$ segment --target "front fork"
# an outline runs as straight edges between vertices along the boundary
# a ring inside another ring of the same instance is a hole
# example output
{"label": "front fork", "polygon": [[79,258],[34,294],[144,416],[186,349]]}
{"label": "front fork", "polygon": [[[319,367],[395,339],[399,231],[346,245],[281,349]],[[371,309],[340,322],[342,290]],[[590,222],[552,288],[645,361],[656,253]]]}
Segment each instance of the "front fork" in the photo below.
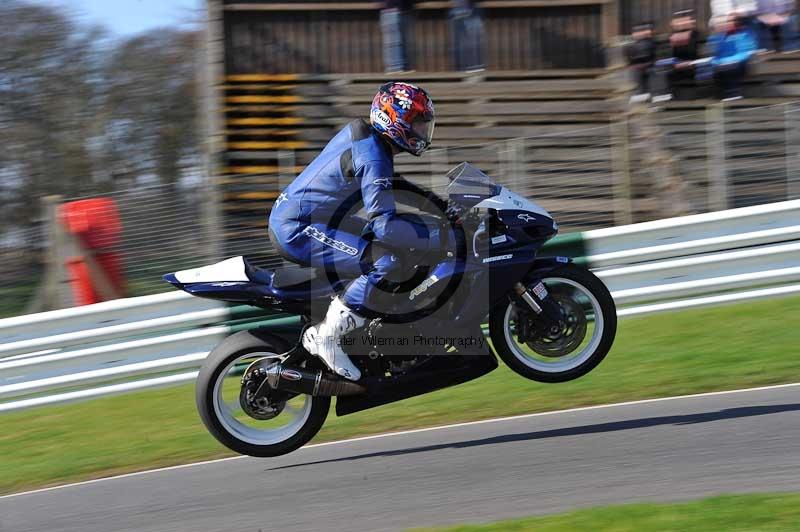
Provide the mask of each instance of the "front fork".
{"label": "front fork", "polygon": [[[532,333],[539,335],[545,335],[547,336],[558,335],[564,326],[565,320],[562,308],[549,293],[547,289],[541,280],[537,280],[529,291],[522,282],[517,282],[514,287],[514,291],[516,295],[516,304],[524,308],[528,308],[537,316],[536,323],[537,321],[536,331],[525,331],[529,334]],[[520,341],[526,340],[520,337]]]}

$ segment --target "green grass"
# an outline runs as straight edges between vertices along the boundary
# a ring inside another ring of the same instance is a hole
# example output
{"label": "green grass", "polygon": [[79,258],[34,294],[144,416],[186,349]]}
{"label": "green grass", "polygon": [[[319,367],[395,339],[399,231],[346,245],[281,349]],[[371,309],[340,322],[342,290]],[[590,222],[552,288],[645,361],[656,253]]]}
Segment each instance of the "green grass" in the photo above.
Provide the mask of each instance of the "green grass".
{"label": "green grass", "polygon": [[[592,374],[568,384],[548,385],[528,381],[503,367],[483,378],[460,386],[345,417],[330,416],[317,441],[448,423],[620,401],[800,381],[800,358],[796,355],[800,339],[800,298],[788,298],[748,304],[621,320],[616,345],[606,360]],[[0,493],[130,471],[230,455],[203,429],[195,410],[191,385],[55,407],[46,407],[0,416]]]}
{"label": "green grass", "polygon": [[793,531],[800,530],[800,494],[759,494],[755,495],[721,496],[688,503],[672,504],[639,504],[604,507],[555,515],[505,521],[482,525],[466,525],[451,527],[419,530],[443,532],[488,532],[511,531],[564,532],[679,532],[744,532]]}
{"label": "green grass", "polygon": [[12,317],[20,315],[28,305],[37,287],[36,283],[31,282],[29,283],[21,283],[16,285],[0,287],[0,318]]}

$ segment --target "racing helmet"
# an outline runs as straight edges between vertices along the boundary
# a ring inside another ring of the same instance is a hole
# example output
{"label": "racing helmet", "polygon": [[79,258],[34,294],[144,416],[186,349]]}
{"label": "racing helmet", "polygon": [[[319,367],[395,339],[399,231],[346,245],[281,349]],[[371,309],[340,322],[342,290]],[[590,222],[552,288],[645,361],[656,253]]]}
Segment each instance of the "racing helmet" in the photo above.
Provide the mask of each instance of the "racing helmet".
{"label": "racing helmet", "polygon": [[434,109],[433,103],[426,91],[412,84],[401,82],[390,82],[381,86],[373,101],[370,114],[370,123],[375,130],[400,149],[418,157],[429,148],[431,143],[435,124]]}

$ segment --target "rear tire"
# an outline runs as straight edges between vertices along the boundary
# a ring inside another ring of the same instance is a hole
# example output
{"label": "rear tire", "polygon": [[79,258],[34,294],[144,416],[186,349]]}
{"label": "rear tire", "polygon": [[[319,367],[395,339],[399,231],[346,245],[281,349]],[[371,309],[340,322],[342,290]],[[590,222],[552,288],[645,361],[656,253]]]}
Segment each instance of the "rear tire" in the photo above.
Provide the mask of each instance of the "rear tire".
{"label": "rear tire", "polygon": [[553,298],[550,284],[562,283],[566,286],[581,287],[595,314],[599,314],[592,322],[594,328],[603,328],[589,339],[585,352],[580,352],[573,362],[559,362],[557,357],[538,360],[526,357],[510,329],[514,303],[510,301],[493,309],[490,316],[490,334],[496,353],[513,371],[531,380],[548,383],[566,382],[579,378],[594,369],[607,355],[615,339],[617,324],[616,306],[606,286],[590,271],[571,262],[548,273],[542,280]]}
{"label": "rear tire", "polygon": [[279,456],[294,451],[312,439],[323,426],[329,410],[331,399],[327,397],[304,396],[306,401],[310,401],[310,408],[306,403],[303,408],[302,417],[297,423],[297,427],[291,426],[286,430],[275,434],[275,441],[271,440],[266,431],[263,438],[259,439],[256,431],[243,424],[239,428],[236,419],[227,418],[222,412],[223,406],[220,401],[219,384],[231,369],[231,365],[238,359],[244,359],[249,355],[260,357],[267,357],[271,354],[278,355],[287,351],[288,347],[281,338],[261,334],[257,336],[248,331],[241,331],[227,338],[210,353],[199,373],[196,386],[196,404],[202,421],[211,434],[221,443],[237,453],[258,457],[270,457]]}

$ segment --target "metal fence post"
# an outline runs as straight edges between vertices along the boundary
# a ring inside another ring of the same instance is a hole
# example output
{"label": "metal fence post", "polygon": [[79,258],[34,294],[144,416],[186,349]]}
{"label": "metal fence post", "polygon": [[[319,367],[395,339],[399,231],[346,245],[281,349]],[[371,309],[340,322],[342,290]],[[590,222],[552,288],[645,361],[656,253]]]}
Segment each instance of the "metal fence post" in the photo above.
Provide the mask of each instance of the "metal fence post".
{"label": "metal fence post", "polygon": [[521,186],[524,180],[526,174],[524,157],[525,151],[524,139],[512,139],[498,145],[498,162],[500,165],[503,179],[512,186]]}
{"label": "metal fence post", "polygon": [[720,103],[708,105],[706,112],[706,140],[708,183],[709,190],[708,205],[710,211],[725,210],[729,208],[729,181],[726,162],[725,126],[724,105]]}
{"label": "metal fence post", "polygon": [[789,103],[784,109],[785,131],[785,153],[786,183],[787,199],[794,199],[800,197],[800,108],[796,105]]}
{"label": "metal fence post", "polygon": [[279,193],[287,187],[295,179],[296,159],[296,153],[292,150],[280,150],[277,154],[278,173],[277,192]]}
{"label": "metal fence post", "polygon": [[200,67],[197,72],[198,81],[201,88],[203,129],[205,136],[204,150],[205,188],[201,210],[205,243],[206,261],[211,262],[222,260],[224,252],[224,238],[221,191],[218,179],[222,165],[221,155],[224,150],[225,135],[223,130],[224,114],[222,108],[224,94],[221,87],[224,82],[224,46],[222,18],[223,8],[221,0],[209,0],[206,4],[206,22],[201,45],[198,50]]}
{"label": "metal fence post", "polygon": [[428,186],[437,193],[443,193],[446,186],[445,174],[449,169],[449,156],[447,148],[438,148],[431,151],[429,157],[430,173]]}
{"label": "metal fence post", "polygon": [[627,225],[633,223],[632,183],[630,166],[629,117],[626,113],[611,123],[613,173],[614,219],[615,225]]}
{"label": "metal fence post", "polygon": [[219,186],[214,176],[208,176],[204,185],[205,192],[201,206],[202,225],[205,233],[205,238],[206,260],[210,263],[218,261],[222,259],[224,245],[223,244],[224,237],[223,234],[221,208],[221,202]]}

